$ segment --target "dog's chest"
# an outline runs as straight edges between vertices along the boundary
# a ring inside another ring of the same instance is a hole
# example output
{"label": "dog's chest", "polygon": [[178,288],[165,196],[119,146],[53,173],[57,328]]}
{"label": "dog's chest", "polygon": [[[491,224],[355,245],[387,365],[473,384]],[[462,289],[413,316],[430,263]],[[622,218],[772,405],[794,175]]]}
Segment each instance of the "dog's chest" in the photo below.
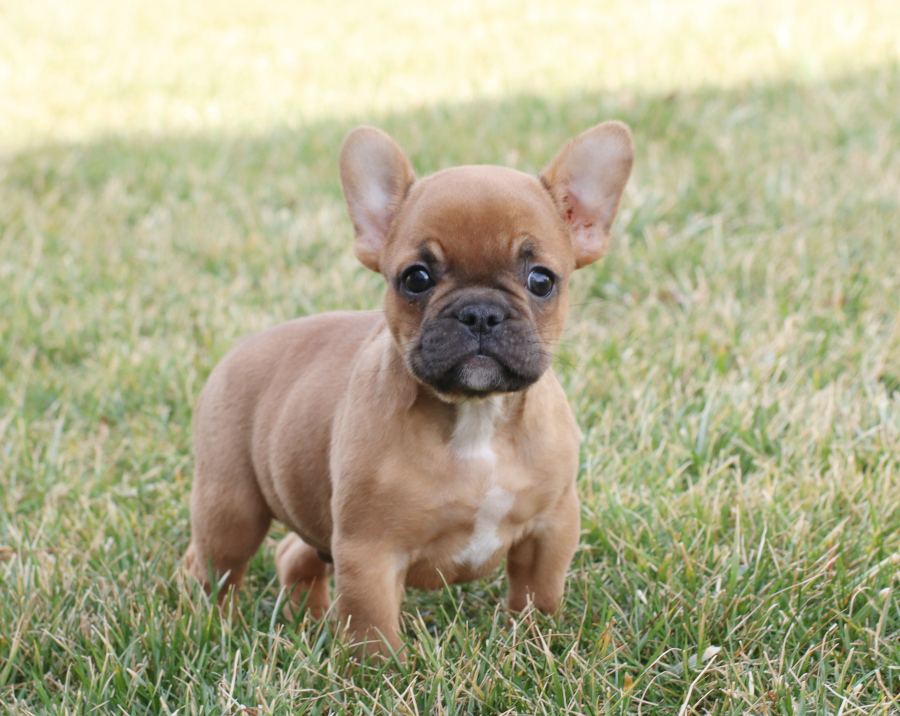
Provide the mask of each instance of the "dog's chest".
{"label": "dog's chest", "polygon": [[499,403],[491,400],[462,404],[450,445],[454,460],[458,463],[461,479],[472,485],[475,504],[474,525],[463,548],[453,556],[453,562],[463,568],[476,571],[490,560],[504,544],[502,526],[513,507],[516,497],[514,492],[501,486],[496,454],[492,445],[500,412]]}

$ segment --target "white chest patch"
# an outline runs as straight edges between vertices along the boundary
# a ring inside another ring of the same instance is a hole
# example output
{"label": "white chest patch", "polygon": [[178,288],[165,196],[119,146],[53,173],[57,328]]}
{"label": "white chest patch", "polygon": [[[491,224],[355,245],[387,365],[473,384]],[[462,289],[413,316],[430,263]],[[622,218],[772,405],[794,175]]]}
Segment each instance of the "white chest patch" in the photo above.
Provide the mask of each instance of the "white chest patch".
{"label": "white chest patch", "polygon": [[491,441],[494,435],[496,423],[500,410],[499,403],[492,399],[481,401],[469,401],[460,405],[457,421],[450,443],[451,448],[459,459],[468,460],[477,459],[488,460],[492,467],[497,457],[491,447]]}
{"label": "white chest patch", "polygon": [[501,488],[494,484],[485,495],[484,499],[477,512],[473,532],[467,545],[453,560],[458,563],[474,569],[485,563],[501,547],[502,542],[498,535],[498,529],[499,525],[509,512],[513,505],[515,498],[514,494]]}
{"label": "white chest patch", "polygon": [[503,545],[498,533],[499,525],[512,508],[516,496],[495,483],[496,454],[491,445],[500,411],[499,401],[489,399],[484,401],[463,403],[460,407],[457,423],[451,441],[451,447],[459,460],[466,462],[474,475],[480,469],[486,472],[489,486],[476,513],[473,531],[466,547],[453,558],[456,563],[474,569],[485,563]]}

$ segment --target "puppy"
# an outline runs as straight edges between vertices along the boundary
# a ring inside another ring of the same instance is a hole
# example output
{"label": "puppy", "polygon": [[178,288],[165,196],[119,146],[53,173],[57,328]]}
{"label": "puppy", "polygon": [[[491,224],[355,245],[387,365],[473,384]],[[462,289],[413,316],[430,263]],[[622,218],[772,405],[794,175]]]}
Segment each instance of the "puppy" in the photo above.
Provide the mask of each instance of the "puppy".
{"label": "puppy", "polygon": [[399,613],[405,585],[429,589],[486,576],[506,557],[509,609],[522,610],[530,599],[542,611],[555,612],[562,598],[565,575],[579,540],[579,505],[575,489],[580,436],[562,388],[549,366],[566,319],[570,273],[603,257],[633,160],[632,135],[622,122],[605,122],[581,134],[562,149],[538,177],[496,166],[461,166],[418,180],[406,155],[387,134],[365,126],[348,135],[340,154],[340,178],[355,232],[355,254],[366,267],[383,275],[387,284],[383,311],[328,313],[291,321],[240,341],[213,371],[200,396],[194,419],[196,471],[191,498],[192,539],[185,558],[188,569],[209,591],[216,582],[235,589],[275,518],[293,530],[278,546],[276,561],[280,583],[317,616],[330,608],[328,581],[333,565],[339,618],[350,639],[372,653],[400,652]]}

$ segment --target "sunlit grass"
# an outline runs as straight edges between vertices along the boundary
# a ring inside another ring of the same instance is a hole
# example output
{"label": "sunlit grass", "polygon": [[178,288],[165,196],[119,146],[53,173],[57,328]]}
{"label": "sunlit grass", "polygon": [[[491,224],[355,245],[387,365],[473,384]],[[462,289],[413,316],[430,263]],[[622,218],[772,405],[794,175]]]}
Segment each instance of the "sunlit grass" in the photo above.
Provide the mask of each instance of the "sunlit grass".
{"label": "sunlit grass", "polygon": [[521,92],[559,99],[582,92],[661,93],[775,81],[789,75],[805,81],[884,64],[900,55],[900,6],[892,0],[788,2],[719,0],[551,3],[504,0],[414,3],[345,1],[339,4],[277,0],[265,3],[98,0],[92,3],[35,0],[3,4],[0,20],[0,148],[55,139],[84,139],[113,133],[258,132],[279,126],[298,127],[311,120],[371,116],[446,102],[498,99]]}
{"label": "sunlit grass", "polygon": [[[900,114],[896,3],[644,3],[597,5],[428,4],[415,9],[223,3],[36,3],[6,3],[0,10],[0,502],[0,705],[11,713],[254,713],[891,714],[900,711],[900,499]],[[536,172],[573,133],[613,116],[632,125],[639,154],[609,257],[573,278],[573,311],[556,367],[582,425],[582,539],[560,616],[511,618],[502,609],[503,577],[431,594],[412,593],[405,604],[410,666],[353,667],[326,625],[280,618],[270,543],[253,562],[240,608],[224,623],[178,568],[188,537],[192,405],[210,369],[239,337],[299,314],[379,305],[382,280],[356,263],[337,179],[336,158],[341,138],[356,122],[377,122],[401,141],[422,174],[462,162],[493,162]]]}

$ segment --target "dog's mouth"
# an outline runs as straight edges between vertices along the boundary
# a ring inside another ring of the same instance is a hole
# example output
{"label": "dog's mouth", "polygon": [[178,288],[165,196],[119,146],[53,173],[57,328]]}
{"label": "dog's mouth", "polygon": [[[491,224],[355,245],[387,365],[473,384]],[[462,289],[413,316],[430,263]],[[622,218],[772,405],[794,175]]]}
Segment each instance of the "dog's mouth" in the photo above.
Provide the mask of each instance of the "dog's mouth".
{"label": "dog's mouth", "polygon": [[537,381],[549,365],[549,360],[531,330],[511,328],[487,339],[469,339],[453,331],[448,332],[440,328],[425,330],[409,355],[408,365],[416,378],[441,393],[483,396],[493,393],[522,391]]}
{"label": "dog's mouth", "polygon": [[474,393],[489,393],[497,390],[508,381],[508,370],[500,361],[493,357],[482,353],[478,353],[462,362],[456,368],[456,376],[458,385]]}
{"label": "dog's mouth", "polygon": [[492,393],[505,392],[513,392],[525,389],[535,382],[540,376],[524,376],[512,370],[498,359],[484,354],[477,354],[461,361],[450,370],[439,376],[425,375],[414,371],[419,378],[442,393],[459,393],[469,396],[484,396]]}

